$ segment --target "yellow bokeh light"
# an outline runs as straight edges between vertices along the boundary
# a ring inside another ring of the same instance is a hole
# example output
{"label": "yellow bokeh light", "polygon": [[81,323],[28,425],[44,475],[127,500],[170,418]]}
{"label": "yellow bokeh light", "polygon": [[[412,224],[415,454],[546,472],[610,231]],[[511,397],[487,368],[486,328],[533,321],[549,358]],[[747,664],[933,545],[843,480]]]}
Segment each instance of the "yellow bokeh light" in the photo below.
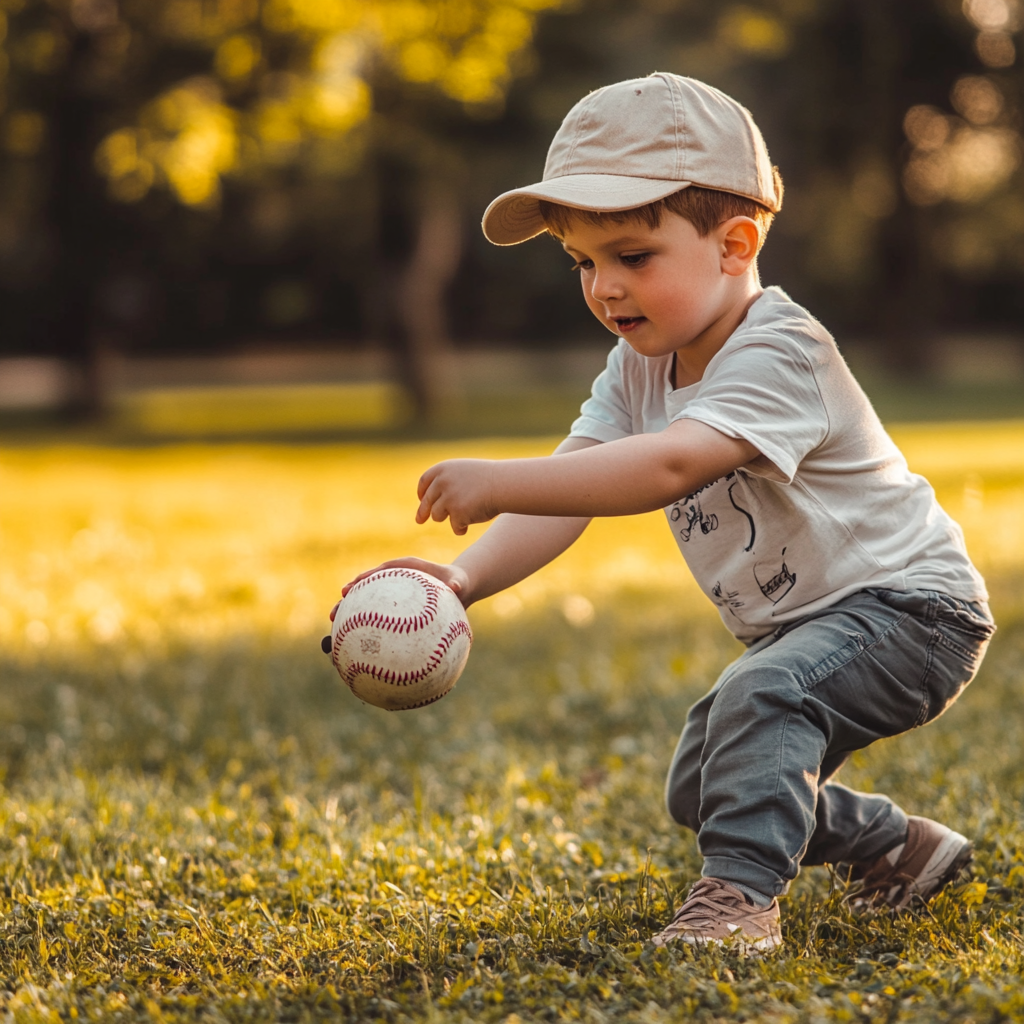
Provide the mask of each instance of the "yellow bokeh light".
{"label": "yellow bokeh light", "polygon": [[220,175],[234,166],[237,148],[234,127],[234,117],[223,110],[202,110],[192,121],[163,151],[162,167],[172,187],[182,201],[188,205],[201,205],[215,197],[219,190]]}
{"label": "yellow bokeh light", "polygon": [[453,39],[465,36],[473,32],[478,26],[478,6],[470,0],[443,0],[435,5],[422,5],[428,8],[434,6],[436,10],[436,31],[440,35]]}
{"label": "yellow bokeh light", "polygon": [[365,3],[358,0],[270,0],[264,10],[263,21],[274,32],[288,33],[298,31],[313,35],[320,35],[355,30],[364,23],[368,10],[378,6],[372,3]]}
{"label": "yellow bokeh light", "polygon": [[329,86],[316,84],[310,89],[304,111],[305,122],[312,131],[321,136],[331,136],[345,133],[352,127],[366,119],[370,111],[370,90],[364,81],[354,77],[347,82]]}
{"label": "yellow bokeh light", "polygon": [[723,16],[719,24],[719,38],[729,47],[754,56],[772,58],[782,56],[789,48],[789,35],[784,24],[765,12],[744,6],[730,8]]}
{"label": "yellow bokeh light", "polygon": [[1022,144],[1019,134],[1010,128],[975,128],[961,122],[938,147],[923,146],[914,150],[904,170],[904,186],[910,200],[918,205],[927,206],[949,199],[959,202],[976,202],[988,196],[1007,182],[1020,165]]}
{"label": "yellow bokeh light", "polygon": [[937,150],[946,142],[950,134],[950,121],[940,109],[926,105],[916,105],[908,111],[904,119],[904,131],[909,141],[918,149],[925,151]]}
{"label": "yellow bokeh light", "polygon": [[155,178],[155,169],[151,161],[141,154],[139,132],[134,129],[123,129],[108,135],[98,148],[96,156],[96,167],[107,177],[110,194],[121,202],[137,202],[147,194]]}
{"label": "yellow bokeh light", "polygon": [[110,134],[99,146],[96,157],[98,169],[109,177],[119,178],[131,173],[137,168],[139,161],[138,133],[133,129],[123,129]]}
{"label": "yellow bokeh light", "polygon": [[951,93],[951,99],[956,110],[972,124],[982,126],[990,124],[998,119],[1003,110],[1005,103],[1002,93],[991,79],[985,76],[963,76],[955,83]]}
{"label": "yellow bokeh light", "polygon": [[394,46],[406,41],[422,38],[434,38],[437,34],[436,27],[439,4],[429,4],[414,0],[400,0],[394,3],[380,3],[369,5],[366,11],[366,27],[377,33],[385,46]]}
{"label": "yellow bokeh light", "polygon": [[511,7],[498,7],[487,17],[486,30],[489,37],[500,41],[501,48],[507,53],[519,48],[526,44],[531,38],[533,27],[532,19],[521,10]]}
{"label": "yellow bokeh light", "polygon": [[1008,33],[1000,31],[994,32],[983,31],[978,34],[975,41],[975,50],[981,60],[987,67],[998,68],[1004,68],[1011,67],[1016,61],[1016,49],[1012,36]]}
{"label": "yellow bokeh light", "polygon": [[444,91],[453,98],[466,103],[484,103],[499,96],[498,80],[504,67],[499,65],[492,55],[481,48],[476,48],[476,52],[465,52],[452,64],[443,80]]}
{"label": "yellow bokeh light", "polygon": [[421,39],[411,42],[402,48],[400,54],[400,64],[403,75],[408,81],[425,83],[436,81],[441,77],[448,63],[449,57],[443,48],[434,40]]}
{"label": "yellow bokeh light", "polygon": [[228,37],[217,49],[214,62],[215,69],[222,78],[232,81],[247,78],[259,63],[260,57],[259,41],[248,35],[241,34]]}
{"label": "yellow bokeh light", "polygon": [[962,7],[965,14],[978,30],[993,31],[1002,30],[1015,25],[1017,9],[1017,4],[1012,0],[964,0]]}
{"label": "yellow bokeh light", "polygon": [[159,176],[185,205],[199,206],[214,201],[219,193],[221,176],[231,170],[238,160],[237,113],[221,103],[215,83],[211,79],[198,78],[161,95],[145,108],[141,117],[142,127],[121,129],[110,134],[101,142],[96,155],[96,166],[108,179],[111,194],[120,201],[133,202],[142,198]]}
{"label": "yellow bokeh light", "polygon": [[[471,107],[492,107],[501,101],[511,76],[511,58],[530,42],[538,12],[559,6],[564,0],[268,0],[260,13],[254,0],[170,0],[162,14],[165,35],[211,47],[212,70],[228,84],[257,77],[258,96],[246,109],[236,109],[222,100],[214,77],[202,76],[183,82],[158,96],[141,111],[138,124],[115,131],[102,142],[96,154],[96,166],[107,176],[111,195],[126,201],[137,201],[157,182],[164,184],[185,204],[197,206],[216,201],[222,177],[240,167],[242,149],[248,169],[262,161],[279,164],[294,159],[306,139],[339,139],[372,115],[372,95],[362,69],[369,60],[389,60],[406,81],[436,84],[448,96]],[[259,32],[291,37],[306,65],[285,72],[263,69]]]}
{"label": "yellow bokeh light", "polygon": [[14,111],[9,115],[4,132],[4,141],[6,149],[16,156],[29,157],[38,153],[42,146],[46,135],[46,120],[36,111]]}
{"label": "yellow bokeh light", "polygon": [[169,0],[163,7],[161,22],[164,34],[173,39],[194,42],[213,42],[227,34],[236,31],[253,22],[258,14],[258,0]]}
{"label": "yellow bokeh light", "polygon": [[294,111],[291,105],[285,101],[274,99],[263,102],[256,111],[255,122],[258,135],[261,141],[271,147],[291,147],[298,144],[302,138],[301,127],[294,115]]}

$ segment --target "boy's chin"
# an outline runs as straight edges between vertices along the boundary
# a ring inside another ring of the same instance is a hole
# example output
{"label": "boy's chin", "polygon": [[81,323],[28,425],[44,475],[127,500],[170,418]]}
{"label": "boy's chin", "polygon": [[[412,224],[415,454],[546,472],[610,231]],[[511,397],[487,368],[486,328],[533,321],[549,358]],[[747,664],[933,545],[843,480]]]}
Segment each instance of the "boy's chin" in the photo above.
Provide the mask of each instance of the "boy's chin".
{"label": "boy's chin", "polygon": [[657,338],[632,336],[628,334],[622,334],[621,337],[640,355],[650,358],[660,358],[672,355],[681,345]]}

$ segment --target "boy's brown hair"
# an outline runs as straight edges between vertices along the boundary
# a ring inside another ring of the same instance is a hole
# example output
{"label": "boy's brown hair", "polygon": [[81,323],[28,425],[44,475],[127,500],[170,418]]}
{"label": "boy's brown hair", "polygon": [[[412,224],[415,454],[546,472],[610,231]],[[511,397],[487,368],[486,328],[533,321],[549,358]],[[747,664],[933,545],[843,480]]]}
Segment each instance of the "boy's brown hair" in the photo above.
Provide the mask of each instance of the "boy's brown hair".
{"label": "boy's brown hair", "polygon": [[[692,223],[701,238],[706,237],[720,224],[736,216],[745,216],[755,221],[759,230],[759,250],[763,244],[775,214],[757,201],[734,193],[697,186],[689,186],[652,203],[621,211],[597,211],[574,208],[544,200],[539,201],[539,210],[548,232],[560,240],[575,220],[594,225],[640,222],[651,229],[657,229],[665,212],[675,213]],[[773,168],[776,192],[781,203],[783,188],[782,180],[777,168]]]}

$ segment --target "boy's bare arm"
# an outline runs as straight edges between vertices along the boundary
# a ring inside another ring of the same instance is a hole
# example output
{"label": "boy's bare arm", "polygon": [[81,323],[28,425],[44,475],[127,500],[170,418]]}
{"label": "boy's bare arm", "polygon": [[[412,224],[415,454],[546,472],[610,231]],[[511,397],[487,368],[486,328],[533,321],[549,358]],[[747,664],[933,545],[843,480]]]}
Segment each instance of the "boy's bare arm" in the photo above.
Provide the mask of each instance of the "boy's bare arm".
{"label": "boy's bare arm", "polygon": [[420,480],[417,522],[450,520],[455,534],[464,534],[469,524],[484,522],[503,512],[532,516],[582,518],[636,514],[662,508],[751,461],[760,453],[750,442],[729,437],[698,421],[685,419],[674,422],[658,434],[641,434],[552,457],[495,461],[466,459],[449,460],[431,467]]}
{"label": "boy's bare arm", "polygon": [[[589,517],[538,516],[509,514],[500,516],[481,538],[459,555],[453,564],[440,564],[413,557],[395,559],[362,573],[343,588],[343,596],[355,582],[383,568],[402,567],[419,569],[442,580],[456,592],[465,606],[512,586],[550,562],[575,542],[589,523]],[[560,455],[598,445],[598,441],[585,438],[566,438],[554,452]]]}

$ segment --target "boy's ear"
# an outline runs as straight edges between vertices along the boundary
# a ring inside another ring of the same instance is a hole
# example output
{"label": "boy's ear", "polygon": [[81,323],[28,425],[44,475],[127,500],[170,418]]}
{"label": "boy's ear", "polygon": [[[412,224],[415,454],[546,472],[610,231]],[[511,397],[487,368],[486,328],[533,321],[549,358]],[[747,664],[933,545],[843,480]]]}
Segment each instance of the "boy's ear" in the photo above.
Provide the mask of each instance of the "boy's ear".
{"label": "boy's ear", "polygon": [[722,271],[731,276],[739,276],[746,271],[757,255],[760,243],[760,231],[757,224],[753,219],[743,216],[736,216],[720,224],[716,232],[720,243],[720,258]]}

